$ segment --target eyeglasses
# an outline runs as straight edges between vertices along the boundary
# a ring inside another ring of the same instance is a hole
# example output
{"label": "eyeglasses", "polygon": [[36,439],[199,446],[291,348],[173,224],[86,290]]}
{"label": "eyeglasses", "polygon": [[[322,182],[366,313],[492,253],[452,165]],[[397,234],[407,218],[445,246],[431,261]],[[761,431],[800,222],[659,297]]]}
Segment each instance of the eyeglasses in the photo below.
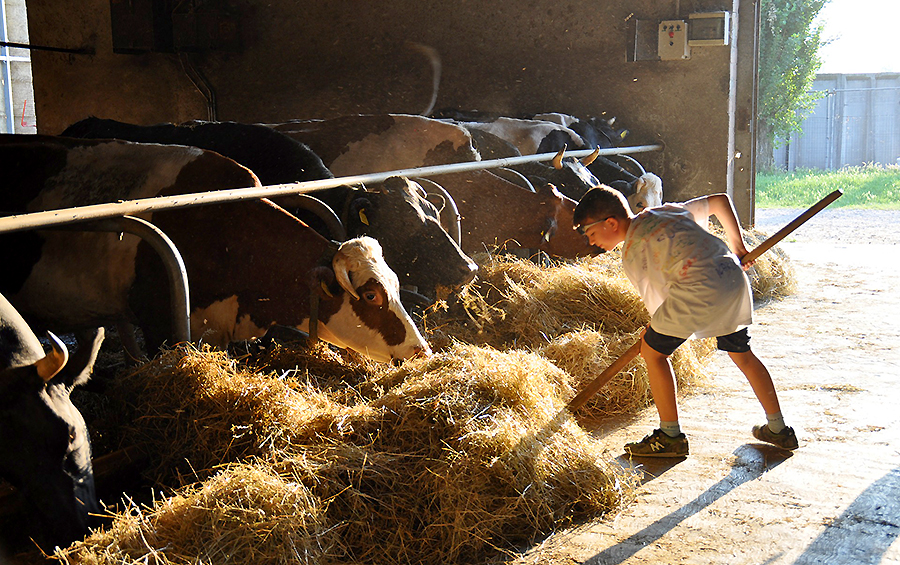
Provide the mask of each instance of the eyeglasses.
{"label": "eyeglasses", "polygon": [[581,234],[587,236],[586,231],[593,226],[604,222],[614,216],[610,216],[601,220],[585,225],[581,225],[573,226],[573,228]]}

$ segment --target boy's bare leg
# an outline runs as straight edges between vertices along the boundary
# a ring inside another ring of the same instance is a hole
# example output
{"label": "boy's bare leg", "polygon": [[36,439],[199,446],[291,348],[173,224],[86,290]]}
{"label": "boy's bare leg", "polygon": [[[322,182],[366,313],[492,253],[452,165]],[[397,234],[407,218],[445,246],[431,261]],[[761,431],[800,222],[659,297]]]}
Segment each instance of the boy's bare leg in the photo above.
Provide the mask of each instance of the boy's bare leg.
{"label": "boy's bare leg", "polygon": [[641,346],[641,353],[646,365],[653,399],[658,411],[660,420],[666,422],[678,422],[678,413],[676,399],[676,387],[674,373],[668,357],[658,352],[644,342]]}
{"label": "boy's bare leg", "polygon": [[780,412],[780,406],[772,379],[767,369],[752,351],[741,353],[729,352],[729,356],[735,364],[748,380],[754,392],[767,415],[774,414]]}

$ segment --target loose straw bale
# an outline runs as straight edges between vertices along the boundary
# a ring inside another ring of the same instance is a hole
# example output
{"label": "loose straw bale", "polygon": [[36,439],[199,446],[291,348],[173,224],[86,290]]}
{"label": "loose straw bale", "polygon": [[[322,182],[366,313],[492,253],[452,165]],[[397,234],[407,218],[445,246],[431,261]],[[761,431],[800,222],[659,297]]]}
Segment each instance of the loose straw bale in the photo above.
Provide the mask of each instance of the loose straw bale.
{"label": "loose straw bale", "polygon": [[160,565],[195,563],[272,564],[309,564],[321,562],[321,556],[329,552],[329,536],[325,527],[322,501],[311,494],[303,484],[289,481],[258,463],[253,465],[241,464],[226,468],[205,482],[194,485],[169,498],[161,499],[151,508],[143,508],[134,504],[118,515],[110,526],[94,532],[84,540],[56,554],[62,562],[83,565],[127,565],[145,563]]}
{"label": "loose straw bale", "polygon": [[601,445],[578,426],[565,409],[560,393],[566,378],[560,370],[531,352],[505,352],[457,343],[447,351],[407,368],[405,381],[369,405],[375,412],[345,419],[343,437],[329,437],[334,446],[314,457],[307,451],[301,460],[285,460],[286,470],[312,484],[310,488],[329,501],[328,515],[340,525],[343,559],[355,563],[439,563],[472,562],[483,559],[486,547],[511,547],[579,517],[596,516],[617,506],[629,492],[628,481],[618,467],[611,467]]}
{"label": "loose straw bale", "polygon": [[480,254],[476,258],[480,267],[478,280],[461,291],[458,308],[445,314],[439,313],[425,323],[444,328],[448,334],[471,343],[487,344],[499,349],[540,346],[559,334],[599,324],[618,332],[630,332],[648,323],[649,317],[639,297],[616,263],[616,258],[605,256],[586,258],[570,263],[559,263],[547,269],[526,260]]}
{"label": "loose straw bale", "polygon": [[[249,375],[218,352],[185,347],[166,353],[134,375],[159,382],[145,389],[169,388],[176,393],[148,395],[137,409],[146,442],[157,433],[159,458],[204,458],[211,462],[241,456],[218,473],[198,473],[204,480],[144,509],[115,514],[112,525],[66,551],[71,563],[173,563],[226,562],[238,564],[297,562],[322,563],[420,563],[425,565],[484,561],[500,548],[509,548],[546,534],[562,524],[608,512],[631,495],[631,479],[610,462],[602,444],[581,429],[564,408],[563,395],[571,394],[563,371],[533,352],[508,352],[457,343],[440,354],[367,376],[372,392],[384,388],[386,393],[355,405],[334,402],[311,385],[272,375]],[[168,441],[193,434],[196,444],[209,444],[204,451],[186,441]]]}
{"label": "loose straw bale", "polygon": [[[567,388],[580,390],[597,376],[639,338],[640,329],[649,322],[649,316],[639,296],[621,270],[621,258],[617,250],[600,256],[543,267],[528,261],[499,256],[481,255],[475,257],[480,265],[479,281],[465,288],[459,307],[434,315],[447,333],[465,341],[505,349],[514,347],[531,349],[563,368],[568,376]],[[595,417],[635,412],[651,404],[645,365],[638,359],[585,405],[583,412]],[[690,341],[679,349],[672,359],[680,390],[685,391],[707,379],[703,367],[713,349],[707,341]]]}
{"label": "loose straw bale", "polygon": [[218,465],[283,447],[294,440],[295,430],[307,429],[342,407],[313,386],[289,379],[281,379],[244,370],[224,352],[187,345],[165,352],[129,375],[122,376],[109,393],[119,399],[123,405],[131,405],[131,417],[124,418],[123,442],[144,447],[156,464],[145,470],[145,476],[154,482],[177,486],[179,482],[173,476],[182,477],[187,483],[203,477]]}
{"label": "loose straw bale", "polygon": [[[755,301],[762,302],[784,298],[796,292],[796,277],[789,258],[782,249],[775,245],[759,257],[747,272],[751,285],[752,294]],[[770,236],[754,228],[742,230],[742,237],[747,248],[751,250],[766,240]],[[718,224],[710,223],[710,232],[717,236],[724,239],[724,231]]]}
{"label": "loose straw bale", "polygon": [[[570,377],[570,386],[578,392],[584,388],[640,338],[640,331],[629,333],[608,333],[590,330],[581,330],[559,336],[538,350],[540,354],[564,370]],[[646,367],[639,357],[634,359],[583,406],[583,411],[595,418],[626,413],[634,413],[650,405],[652,401]],[[687,393],[709,379],[704,367],[710,355],[715,351],[714,342],[707,340],[691,340],[675,351],[671,358],[679,393]]]}
{"label": "loose straw bale", "polygon": [[[796,276],[789,258],[782,249],[776,245],[758,258],[753,265],[747,272],[750,279],[754,299],[761,302],[780,299],[796,293]],[[743,232],[743,238],[749,250],[755,247],[764,241],[769,236],[754,228]]]}

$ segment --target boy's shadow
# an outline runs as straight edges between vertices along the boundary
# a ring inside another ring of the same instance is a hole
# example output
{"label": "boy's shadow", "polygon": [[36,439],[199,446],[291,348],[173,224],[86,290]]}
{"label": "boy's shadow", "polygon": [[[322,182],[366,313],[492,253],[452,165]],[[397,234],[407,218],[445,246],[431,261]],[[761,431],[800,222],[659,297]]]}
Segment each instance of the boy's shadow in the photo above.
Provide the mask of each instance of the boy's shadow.
{"label": "boy's shadow", "polygon": [[[692,500],[669,514],[659,519],[615,545],[604,550],[587,560],[586,564],[614,565],[625,561],[646,546],[658,540],[685,520],[706,508],[742,484],[759,478],[766,472],[791,457],[792,453],[764,444],[746,444],[737,448],[734,452],[736,460],[729,474]],[[632,468],[642,473],[641,484],[647,483],[684,460],[684,458],[660,459],[639,458],[632,459],[622,456],[617,459],[623,466]]]}

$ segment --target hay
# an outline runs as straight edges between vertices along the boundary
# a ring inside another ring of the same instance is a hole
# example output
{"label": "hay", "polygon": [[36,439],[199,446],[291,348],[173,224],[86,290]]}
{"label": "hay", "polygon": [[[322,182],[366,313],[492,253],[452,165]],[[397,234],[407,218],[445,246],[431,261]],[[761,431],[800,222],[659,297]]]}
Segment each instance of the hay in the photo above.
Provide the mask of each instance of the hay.
{"label": "hay", "polygon": [[[143,442],[158,463],[150,471],[164,491],[177,486],[176,494],[143,508],[135,506],[114,515],[112,524],[57,555],[70,563],[215,563],[447,563],[483,561],[500,549],[513,549],[572,521],[602,515],[630,496],[630,480],[618,466],[611,465],[602,445],[581,429],[564,408],[563,395],[570,395],[564,372],[538,355],[523,351],[506,352],[458,343],[427,360],[409,362],[397,370],[380,364],[375,372],[357,375],[368,392],[385,391],[359,403],[337,402],[351,397],[342,386],[323,391],[314,382],[331,378],[297,370],[288,374],[251,372],[222,353],[186,347],[167,352],[121,382],[118,394],[141,391],[132,410],[137,422],[127,433],[131,440]],[[309,359],[304,365],[340,371],[338,359]],[[199,481],[182,487],[187,475],[173,468],[184,464]],[[298,351],[298,360],[319,353]]]}
{"label": "hay", "polygon": [[[482,275],[446,310],[432,310],[425,318],[426,331],[437,353],[427,360],[408,361],[398,369],[323,348],[273,346],[245,356],[239,363],[225,353],[187,346],[168,351],[128,375],[119,376],[108,393],[119,413],[104,422],[118,429],[91,429],[108,441],[142,446],[151,461],[144,474],[161,491],[158,499],[147,505],[132,504],[111,515],[111,524],[55,556],[64,562],[95,565],[212,563],[433,564],[481,562],[516,548],[571,522],[601,516],[631,498],[634,484],[597,441],[584,431],[564,408],[565,402],[633,343],[649,317],[634,290],[622,274],[617,253],[544,267],[491,255],[478,256]],[[600,416],[634,412],[651,404],[644,364],[636,360],[586,405],[587,415]],[[672,359],[682,393],[704,380],[703,362],[713,349],[709,339],[686,343]]]}
{"label": "hay", "polygon": [[[754,300],[760,302],[782,299],[795,293],[797,283],[795,273],[788,257],[783,250],[776,245],[758,258],[754,264],[747,272],[750,279]],[[749,249],[754,248],[765,240],[768,236],[755,228],[743,231],[743,238]]]}
{"label": "hay", "polygon": [[[569,386],[579,392],[639,339],[640,332],[626,333],[607,333],[591,330],[583,330],[562,335],[540,348],[539,353],[570,375]],[[595,419],[624,414],[634,414],[652,403],[646,366],[639,357],[633,360],[584,405],[579,414],[583,413]],[[677,349],[671,358],[679,394],[687,394],[708,380],[704,366],[715,350],[714,340],[692,340]]]}
{"label": "hay", "polygon": [[133,504],[118,514],[110,527],[99,531],[56,556],[65,563],[95,565],[151,563],[159,565],[191,563],[303,564],[319,562],[319,557],[328,550],[328,535],[323,523],[322,503],[302,484],[289,481],[260,464],[239,464],[225,469],[207,481],[189,487],[169,498],[160,499],[150,510]]}
{"label": "hay", "polygon": [[474,257],[480,268],[478,280],[460,291],[457,307],[446,313],[438,313],[426,318],[426,325],[468,342],[490,345],[497,349],[538,347],[559,334],[599,325],[621,333],[632,332],[648,323],[649,317],[638,295],[619,267],[615,252],[601,256],[554,264],[551,268],[541,267],[529,261],[503,256],[481,254]]}

